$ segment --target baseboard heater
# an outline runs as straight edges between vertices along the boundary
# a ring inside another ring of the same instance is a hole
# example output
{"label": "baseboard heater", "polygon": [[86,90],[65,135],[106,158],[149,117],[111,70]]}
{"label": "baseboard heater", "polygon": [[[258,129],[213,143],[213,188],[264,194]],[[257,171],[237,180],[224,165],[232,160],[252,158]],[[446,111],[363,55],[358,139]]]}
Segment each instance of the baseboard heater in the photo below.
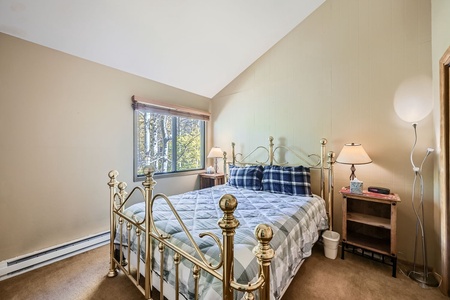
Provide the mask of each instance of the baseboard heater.
{"label": "baseboard heater", "polygon": [[0,262],[0,281],[52,263],[87,251],[108,244],[110,237],[110,231],[100,233],[77,240],[66,243],[29,254]]}

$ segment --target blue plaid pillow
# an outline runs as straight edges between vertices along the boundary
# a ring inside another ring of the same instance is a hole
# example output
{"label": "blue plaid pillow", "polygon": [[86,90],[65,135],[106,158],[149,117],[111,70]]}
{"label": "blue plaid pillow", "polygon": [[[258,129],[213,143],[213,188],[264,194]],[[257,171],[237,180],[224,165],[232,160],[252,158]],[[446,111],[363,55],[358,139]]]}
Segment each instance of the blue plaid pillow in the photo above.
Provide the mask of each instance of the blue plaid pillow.
{"label": "blue plaid pillow", "polygon": [[281,193],[291,195],[308,196],[312,196],[311,188],[310,175],[310,168],[301,166],[293,167],[271,166],[265,166],[263,171],[263,175],[262,182],[263,190],[276,193]]}
{"label": "blue plaid pillow", "polygon": [[261,187],[261,183],[263,172],[263,166],[253,166],[241,167],[230,165],[229,167],[230,175],[228,185],[243,188],[254,190],[261,190],[262,186]]}

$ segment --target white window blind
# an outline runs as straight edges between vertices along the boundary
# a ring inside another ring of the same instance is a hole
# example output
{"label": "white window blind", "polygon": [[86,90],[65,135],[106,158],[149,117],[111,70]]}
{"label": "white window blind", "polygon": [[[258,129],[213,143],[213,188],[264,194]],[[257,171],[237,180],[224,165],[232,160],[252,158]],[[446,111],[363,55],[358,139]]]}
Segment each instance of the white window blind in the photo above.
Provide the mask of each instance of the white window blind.
{"label": "white window blind", "polygon": [[194,119],[198,119],[206,121],[210,121],[210,114],[211,113],[191,108],[165,103],[136,96],[132,96],[132,105],[134,110],[150,111],[155,113],[176,116],[184,117]]}

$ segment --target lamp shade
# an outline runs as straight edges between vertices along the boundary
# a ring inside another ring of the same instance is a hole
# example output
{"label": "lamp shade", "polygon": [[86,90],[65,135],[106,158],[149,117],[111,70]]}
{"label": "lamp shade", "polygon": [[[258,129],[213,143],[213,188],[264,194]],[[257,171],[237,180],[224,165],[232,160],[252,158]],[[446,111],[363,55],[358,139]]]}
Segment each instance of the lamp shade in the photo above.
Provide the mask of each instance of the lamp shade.
{"label": "lamp shade", "polygon": [[351,143],[349,144],[345,144],[336,160],[337,163],[355,165],[368,164],[372,162],[372,160],[368,155],[364,149],[361,144]]}
{"label": "lamp shade", "polygon": [[400,84],[395,93],[394,100],[394,107],[395,111],[400,118],[405,121],[415,123],[420,121],[430,114],[433,109],[432,84],[431,78],[427,76],[419,76],[417,77],[411,78],[404,81]]}
{"label": "lamp shade", "polygon": [[221,158],[223,155],[223,150],[222,152],[221,148],[217,147],[212,147],[207,157],[208,158]]}

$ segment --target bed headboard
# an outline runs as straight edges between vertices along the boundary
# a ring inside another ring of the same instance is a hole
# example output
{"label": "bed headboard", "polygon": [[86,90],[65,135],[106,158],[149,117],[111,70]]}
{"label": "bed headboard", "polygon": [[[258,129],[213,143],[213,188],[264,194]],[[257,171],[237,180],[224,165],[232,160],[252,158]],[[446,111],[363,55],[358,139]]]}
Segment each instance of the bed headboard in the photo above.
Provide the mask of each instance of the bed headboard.
{"label": "bed headboard", "polygon": [[289,166],[302,166],[309,167],[311,171],[311,184],[314,192],[327,201],[330,231],[332,230],[333,218],[333,214],[334,180],[333,176],[334,152],[326,150],[327,140],[324,138],[320,139],[320,150],[319,154],[308,154],[300,150],[295,150],[291,147],[284,145],[275,146],[273,142],[274,138],[270,135],[268,146],[259,146],[254,149],[245,155],[236,152],[234,141],[232,144],[232,151],[230,160],[227,160],[227,153],[224,151],[224,172],[227,179],[229,174],[228,164],[244,166],[249,165],[266,165]]}

